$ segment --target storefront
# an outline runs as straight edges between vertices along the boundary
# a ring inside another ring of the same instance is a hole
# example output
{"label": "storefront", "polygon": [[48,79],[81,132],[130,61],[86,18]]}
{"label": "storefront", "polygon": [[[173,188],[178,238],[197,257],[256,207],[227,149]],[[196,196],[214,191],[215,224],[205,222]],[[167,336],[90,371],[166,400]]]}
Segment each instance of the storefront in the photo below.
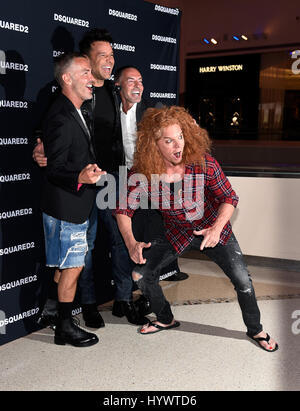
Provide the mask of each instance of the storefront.
{"label": "storefront", "polygon": [[284,50],[275,52],[192,59],[187,61],[186,80],[186,106],[203,128],[207,129],[214,142],[214,150],[220,160],[225,166],[238,167],[267,167],[275,169],[300,171],[300,50]]}

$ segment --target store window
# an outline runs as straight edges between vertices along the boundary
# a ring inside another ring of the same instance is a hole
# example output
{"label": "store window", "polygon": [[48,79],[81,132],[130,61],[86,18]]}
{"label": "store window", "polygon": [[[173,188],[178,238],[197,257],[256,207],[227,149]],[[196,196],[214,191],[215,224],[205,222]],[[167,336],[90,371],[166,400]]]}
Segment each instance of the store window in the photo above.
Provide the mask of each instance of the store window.
{"label": "store window", "polygon": [[259,54],[253,54],[193,59],[187,61],[186,94],[185,105],[203,128],[207,129],[213,141],[213,148],[223,165],[233,168],[266,168],[281,170],[300,171],[300,46],[298,50],[289,50]]}

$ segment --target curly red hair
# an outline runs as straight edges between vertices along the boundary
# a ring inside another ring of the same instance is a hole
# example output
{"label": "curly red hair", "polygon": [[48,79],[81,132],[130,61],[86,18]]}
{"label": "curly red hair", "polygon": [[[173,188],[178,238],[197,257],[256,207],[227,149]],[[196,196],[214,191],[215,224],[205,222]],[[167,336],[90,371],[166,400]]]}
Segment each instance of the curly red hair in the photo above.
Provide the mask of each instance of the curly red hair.
{"label": "curly red hair", "polygon": [[183,163],[187,163],[204,164],[204,158],[205,154],[210,152],[211,143],[207,131],[199,127],[191,115],[182,107],[176,106],[165,107],[161,108],[148,108],[138,126],[136,149],[133,168],[137,172],[143,174],[150,180],[152,174],[163,174],[165,171],[165,166],[156,143],[161,137],[161,129],[171,125],[178,124],[182,130],[185,142],[183,157]]}

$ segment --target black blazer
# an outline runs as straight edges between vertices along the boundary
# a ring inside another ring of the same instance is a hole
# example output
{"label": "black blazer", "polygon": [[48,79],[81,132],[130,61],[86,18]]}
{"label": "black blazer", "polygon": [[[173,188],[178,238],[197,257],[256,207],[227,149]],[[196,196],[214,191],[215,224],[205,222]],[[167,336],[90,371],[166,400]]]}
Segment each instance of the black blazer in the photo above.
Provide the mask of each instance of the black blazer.
{"label": "black blazer", "polygon": [[78,177],[80,172],[87,164],[96,162],[94,154],[94,149],[89,135],[75,107],[67,97],[61,94],[52,105],[45,118],[43,126],[43,140],[47,164],[45,176],[45,181],[42,194],[41,207],[43,212],[58,219],[78,224],[82,223],[88,218],[95,200],[96,194],[95,185],[85,184],[78,190]]}

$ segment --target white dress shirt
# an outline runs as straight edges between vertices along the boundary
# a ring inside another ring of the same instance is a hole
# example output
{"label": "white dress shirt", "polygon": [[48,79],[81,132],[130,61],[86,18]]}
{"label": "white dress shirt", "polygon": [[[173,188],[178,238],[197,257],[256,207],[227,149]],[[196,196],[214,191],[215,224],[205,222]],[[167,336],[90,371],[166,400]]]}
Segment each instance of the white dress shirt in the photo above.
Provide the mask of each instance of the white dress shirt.
{"label": "white dress shirt", "polygon": [[122,137],[125,156],[125,160],[127,168],[129,169],[132,167],[137,135],[136,112],[137,102],[125,114],[122,107],[122,102],[120,106],[121,119]]}
{"label": "white dress shirt", "polygon": [[85,120],[81,111],[81,110],[76,108],[77,111],[87,131],[90,137],[90,132]]}

